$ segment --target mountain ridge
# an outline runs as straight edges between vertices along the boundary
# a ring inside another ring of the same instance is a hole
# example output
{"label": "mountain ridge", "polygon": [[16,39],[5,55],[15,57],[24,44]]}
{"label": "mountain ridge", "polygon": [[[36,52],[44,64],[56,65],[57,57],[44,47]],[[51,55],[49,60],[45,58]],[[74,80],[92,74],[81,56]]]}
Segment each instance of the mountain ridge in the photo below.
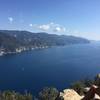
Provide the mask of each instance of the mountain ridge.
{"label": "mountain ridge", "polygon": [[72,36],[62,35],[50,34],[43,32],[35,33],[27,31],[23,30],[25,31],[13,30],[0,30],[0,52],[20,52],[26,50],[37,48],[42,48],[54,46],[61,46],[73,44],[77,44],[81,43],[82,44],[86,43],[90,43],[90,41],[86,39],[79,37]]}

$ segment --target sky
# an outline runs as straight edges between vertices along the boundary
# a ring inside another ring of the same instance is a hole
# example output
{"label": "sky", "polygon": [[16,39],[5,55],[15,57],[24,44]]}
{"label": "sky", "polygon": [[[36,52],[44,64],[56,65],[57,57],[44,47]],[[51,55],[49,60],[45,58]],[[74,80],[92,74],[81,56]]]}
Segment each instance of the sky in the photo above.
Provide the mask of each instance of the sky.
{"label": "sky", "polygon": [[0,30],[25,30],[33,32],[46,32],[51,34],[66,35],[72,35],[82,37],[93,40],[100,40],[100,0],[0,0]]}

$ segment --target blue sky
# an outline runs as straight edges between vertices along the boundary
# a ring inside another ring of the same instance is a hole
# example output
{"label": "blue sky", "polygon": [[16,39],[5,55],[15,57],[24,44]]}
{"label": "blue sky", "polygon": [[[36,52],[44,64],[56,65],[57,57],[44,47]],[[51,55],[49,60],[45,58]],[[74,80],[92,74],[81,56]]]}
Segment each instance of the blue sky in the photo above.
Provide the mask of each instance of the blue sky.
{"label": "blue sky", "polygon": [[58,34],[73,35],[83,37],[90,39],[96,40],[100,40],[100,0],[0,0],[0,29],[3,30],[12,30],[26,30],[34,32],[47,32],[51,34]]}

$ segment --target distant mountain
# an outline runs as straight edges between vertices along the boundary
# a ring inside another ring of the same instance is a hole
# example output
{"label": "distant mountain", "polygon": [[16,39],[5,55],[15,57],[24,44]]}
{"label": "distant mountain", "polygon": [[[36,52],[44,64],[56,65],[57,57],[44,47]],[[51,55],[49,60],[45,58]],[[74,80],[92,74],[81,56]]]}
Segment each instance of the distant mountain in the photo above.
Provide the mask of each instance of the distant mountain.
{"label": "distant mountain", "polygon": [[11,51],[16,50],[14,49],[20,46],[20,42],[14,37],[13,37],[8,34],[0,32],[0,48],[5,48],[6,51],[11,50]]}
{"label": "distant mountain", "polygon": [[41,47],[54,46],[60,46],[73,44],[77,44],[81,43],[81,44],[85,43],[89,43],[90,41],[86,39],[78,37],[70,36],[63,35],[59,35],[44,33],[34,33],[26,31],[16,31],[0,30],[0,50],[12,52],[12,51],[16,51],[16,49],[19,50],[19,48],[22,49],[28,48],[26,49],[35,48]]}

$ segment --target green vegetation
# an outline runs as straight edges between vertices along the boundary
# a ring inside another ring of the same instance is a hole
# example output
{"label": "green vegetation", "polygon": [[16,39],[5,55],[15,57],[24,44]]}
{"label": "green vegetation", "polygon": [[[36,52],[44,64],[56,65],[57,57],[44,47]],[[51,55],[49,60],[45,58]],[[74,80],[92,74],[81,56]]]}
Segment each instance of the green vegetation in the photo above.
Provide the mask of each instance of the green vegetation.
{"label": "green vegetation", "polygon": [[32,96],[34,95],[31,94],[26,92],[23,94],[17,93],[19,92],[12,91],[8,91],[0,92],[0,100],[60,100],[59,96],[59,92],[56,88],[50,87],[51,88],[47,87],[45,88],[40,92],[39,93],[38,98]]}
{"label": "green vegetation", "polygon": [[[52,87],[46,87],[42,89],[39,93],[37,97],[35,97],[31,94],[26,92],[23,94],[17,93],[19,92],[12,91],[8,91],[0,92],[0,100],[63,100],[63,98],[59,97],[60,93],[56,88]],[[94,84],[98,86],[99,85],[100,87],[100,74],[98,74],[94,79],[90,80],[91,79],[87,79],[79,81],[78,81],[72,84],[70,88],[74,89],[75,91],[81,95],[84,95],[85,93],[85,88],[88,87],[92,87],[90,86]]]}
{"label": "green vegetation", "polygon": [[33,100],[32,97],[33,96],[29,93],[21,94],[14,91],[3,91],[5,92],[0,92],[0,100]]}
{"label": "green vegetation", "polygon": [[59,91],[55,88],[49,88],[47,87],[43,89],[39,94],[39,99],[42,100],[56,100],[59,95]]}
{"label": "green vegetation", "polygon": [[22,51],[28,49],[40,47],[41,49],[42,47],[45,48],[47,46],[60,46],[72,44],[85,43],[89,43],[89,40],[77,37],[72,36],[58,35],[53,34],[41,33],[33,33],[26,31],[13,31],[1,30],[0,33],[0,51],[4,50],[2,51],[7,52],[13,52],[15,51],[16,53],[16,48],[22,50]]}
{"label": "green vegetation", "polygon": [[96,77],[94,79],[94,84],[98,86],[100,86],[100,74],[96,75]]}
{"label": "green vegetation", "polygon": [[7,34],[0,32],[0,49],[3,49],[5,51],[15,51],[15,48],[17,48],[21,45],[20,44],[15,37],[12,37]]}
{"label": "green vegetation", "polygon": [[73,89],[79,94],[82,95],[84,95],[85,91],[86,86],[87,87],[91,87],[91,85],[95,84],[95,81],[94,80],[86,79],[84,80],[78,81],[72,84],[71,87]]}
{"label": "green vegetation", "polygon": [[80,81],[76,82],[71,85],[71,88],[75,90],[78,94],[83,95],[84,93],[85,84],[84,84]]}
{"label": "green vegetation", "polygon": [[90,87],[94,84],[94,85],[99,86],[100,86],[100,74],[99,74],[93,79],[87,79],[89,78],[82,80],[78,81],[72,84],[71,87],[73,89],[78,93],[81,95],[85,94],[86,90],[85,92],[85,88]]}

